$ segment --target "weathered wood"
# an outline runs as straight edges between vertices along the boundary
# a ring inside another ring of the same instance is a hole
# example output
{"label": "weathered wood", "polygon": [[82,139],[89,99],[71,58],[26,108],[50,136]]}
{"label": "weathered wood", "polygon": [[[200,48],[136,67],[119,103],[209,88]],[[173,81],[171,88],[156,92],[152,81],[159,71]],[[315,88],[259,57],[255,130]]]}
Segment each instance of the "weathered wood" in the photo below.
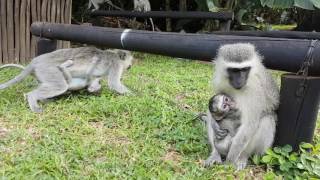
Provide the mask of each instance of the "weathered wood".
{"label": "weathered wood", "polygon": [[7,24],[8,46],[8,62],[10,62],[14,61],[14,23],[13,25],[14,21],[13,10],[14,10],[13,6],[13,2],[14,1],[10,0],[8,1],[7,2]]}
{"label": "weathered wood", "polygon": [[14,28],[15,44],[15,62],[19,62],[20,56],[20,0],[15,0],[14,15],[15,26]]}
{"label": "weathered wood", "polygon": [[49,22],[51,21],[51,1],[53,0],[48,0],[47,7],[47,9],[46,13],[47,11],[47,16],[46,21]]}
{"label": "weathered wood", "polygon": [[25,35],[26,29],[26,8],[27,2],[26,0],[22,0],[21,2],[20,13],[20,45],[20,61],[21,63],[25,63],[26,53],[26,33]]}
{"label": "weathered wood", "polygon": [[47,22],[47,17],[46,19],[47,15],[46,13],[47,9],[47,6],[48,0],[42,0],[41,13],[41,21],[45,22],[46,20]]}
{"label": "weathered wood", "polygon": [[[35,57],[37,48],[37,42],[36,44],[37,37],[30,35],[30,26],[32,22],[41,21],[46,22],[67,23],[71,23],[71,14],[72,0],[0,0],[0,64],[5,63],[26,63],[31,60],[31,58]],[[60,48],[69,47],[70,42],[66,41],[58,41],[59,46],[57,47]]]}
{"label": "weathered wood", "polygon": [[1,25],[2,31],[2,38],[4,39],[1,39],[3,56],[3,62],[6,63],[8,62],[8,47],[7,43],[8,44],[7,36],[6,19],[6,0],[1,0],[0,9],[1,7],[1,19],[2,27]]}
{"label": "weathered wood", "polygon": [[53,22],[56,22],[56,1],[58,0],[53,0],[51,3],[51,20],[49,21]]}
{"label": "weathered wood", "polygon": [[[37,1],[41,1],[39,0],[31,0],[31,21],[34,22],[38,21],[37,10]],[[31,36],[31,44],[30,53],[31,57],[35,57],[36,45],[36,38],[35,36]]]}
{"label": "weathered wood", "polygon": [[30,27],[31,21],[30,23],[31,17],[31,0],[24,0],[27,1],[26,10],[26,33],[25,31],[26,37],[26,46],[25,44],[26,50],[25,61],[29,61],[31,57],[30,53],[31,39]]}
{"label": "weathered wood", "polygon": [[[2,42],[0,41],[0,63],[3,63],[2,58],[2,53],[3,49],[2,48]],[[2,36],[2,21],[0,17],[0,40],[2,40],[3,39]],[[2,12],[0,7],[0,16],[1,16],[1,12]],[[1,0],[0,2],[0,6],[1,6]]]}

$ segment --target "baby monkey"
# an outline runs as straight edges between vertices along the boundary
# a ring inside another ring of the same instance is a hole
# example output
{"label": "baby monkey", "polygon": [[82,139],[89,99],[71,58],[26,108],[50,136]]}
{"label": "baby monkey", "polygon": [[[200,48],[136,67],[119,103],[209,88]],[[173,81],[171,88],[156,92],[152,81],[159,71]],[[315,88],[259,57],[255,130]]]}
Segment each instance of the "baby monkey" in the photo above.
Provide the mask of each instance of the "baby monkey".
{"label": "baby monkey", "polygon": [[221,93],[222,94],[217,94],[210,98],[208,106],[208,113],[200,117],[202,120],[206,121],[208,132],[208,137],[212,152],[211,154],[205,162],[204,166],[211,166],[214,162],[221,163],[221,155],[225,156],[228,154],[232,140],[236,133],[241,123],[240,120],[240,113],[238,109],[234,100],[229,96],[225,94]]}

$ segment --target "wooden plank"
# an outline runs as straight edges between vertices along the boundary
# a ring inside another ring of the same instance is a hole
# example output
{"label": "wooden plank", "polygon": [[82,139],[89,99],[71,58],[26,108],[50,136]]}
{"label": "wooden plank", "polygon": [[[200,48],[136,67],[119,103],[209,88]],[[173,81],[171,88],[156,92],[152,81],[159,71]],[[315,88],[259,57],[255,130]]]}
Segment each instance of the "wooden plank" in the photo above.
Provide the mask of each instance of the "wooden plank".
{"label": "wooden plank", "polygon": [[36,0],[36,7],[37,17],[37,21],[41,21],[41,0]]}
{"label": "wooden plank", "polygon": [[47,14],[46,16],[47,4],[48,0],[42,0],[41,13],[41,20],[42,22],[46,22],[46,20]]}
{"label": "wooden plank", "polygon": [[[56,3],[57,8],[56,15],[56,22],[59,23],[60,23],[61,19],[61,0],[56,0],[57,4]],[[62,45],[62,42],[61,41],[57,41],[57,49],[61,49]]]}
{"label": "wooden plank", "polygon": [[27,1],[26,10],[26,33],[25,31],[26,37],[26,61],[29,62],[31,57],[30,47],[31,45],[31,34],[30,30],[31,20],[30,22],[31,18],[31,0],[24,0]]}
{"label": "wooden plank", "polygon": [[[0,16],[0,64],[1,64],[3,63],[2,58],[2,50],[3,52],[1,40],[3,39],[2,36],[2,21]],[[2,12],[0,7],[0,14],[1,17],[1,12]],[[1,6],[1,0],[0,2],[0,6]]]}
{"label": "wooden plank", "polygon": [[14,24],[13,7],[13,0],[9,0],[8,2],[7,0],[7,31],[8,39],[7,37],[8,43],[8,54],[9,62],[14,62],[14,29]]}
{"label": "wooden plank", "polygon": [[19,62],[20,58],[20,0],[15,0],[14,15],[14,19],[15,25],[14,29],[15,43],[15,62]]}
{"label": "wooden plank", "polygon": [[46,21],[49,22],[51,21],[51,4],[52,0],[48,0],[47,7],[47,16]]}
{"label": "wooden plank", "polygon": [[[36,15],[40,14],[39,12],[41,11],[37,11],[37,0],[31,0],[31,23],[35,22],[36,20],[37,22],[38,16]],[[36,43],[36,37],[31,35],[31,51],[30,49],[31,53],[30,51],[31,58],[35,57],[35,55],[36,47],[35,49]]]}
{"label": "wooden plank", "polygon": [[[61,0],[60,8],[61,12],[61,14],[59,22],[61,23],[65,23],[64,19],[65,13],[66,0]],[[59,40],[58,43],[58,47],[59,49],[63,48],[64,44],[64,42]]]}
{"label": "wooden plank", "polygon": [[20,63],[25,63],[26,57],[26,33],[25,35],[26,29],[26,9],[27,1],[25,0],[21,0],[20,13]]}
{"label": "wooden plank", "polygon": [[[69,24],[71,24],[71,20],[72,6],[72,0],[66,0],[65,13],[64,15],[65,19],[64,23]],[[69,48],[70,46],[70,42],[68,41],[64,41],[63,44],[63,48]]]}
{"label": "wooden plank", "polygon": [[3,52],[3,62],[6,63],[8,62],[8,55],[7,36],[6,19],[6,1],[8,0],[1,0],[0,4],[1,12],[1,18],[2,38],[4,39],[1,39],[2,46]]}
{"label": "wooden plank", "polygon": [[55,23],[56,21],[56,7],[57,3],[55,2],[58,0],[53,0],[51,4],[51,22]]}

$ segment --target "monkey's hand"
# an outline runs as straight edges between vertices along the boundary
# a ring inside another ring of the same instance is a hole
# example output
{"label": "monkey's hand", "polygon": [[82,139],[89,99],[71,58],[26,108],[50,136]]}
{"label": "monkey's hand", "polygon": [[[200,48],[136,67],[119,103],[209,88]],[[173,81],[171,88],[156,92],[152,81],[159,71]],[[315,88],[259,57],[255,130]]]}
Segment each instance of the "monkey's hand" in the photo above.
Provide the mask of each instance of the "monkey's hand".
{"label": "monkey's hand", "polygon": [[213,131],[215,131],[216,139],[218,140],[222,140],[223,139],[228,135],[229,131],[226,129],[221,129],[220,127],[218,128],[217,128]]}
{"label": "monkey's hand", "polygon": [[221,156],[215,151],[216,152],[212,152],[210,156],[205,160],[203,164],[205,168],[206,167],[210,167],[214,164],[216,164],[214,163],[220,164],[222,163]]}

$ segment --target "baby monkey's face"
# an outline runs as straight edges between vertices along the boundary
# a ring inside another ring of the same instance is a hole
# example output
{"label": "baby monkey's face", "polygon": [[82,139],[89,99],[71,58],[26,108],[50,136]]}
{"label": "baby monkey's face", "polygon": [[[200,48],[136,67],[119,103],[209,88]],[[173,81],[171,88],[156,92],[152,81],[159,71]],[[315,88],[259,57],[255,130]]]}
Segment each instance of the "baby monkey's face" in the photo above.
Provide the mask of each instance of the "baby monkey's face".
{"label": "baby monkey's face", "polygon": [[235,108],[235,103],[233,99],[231,97],[224,94],[218,94],[209,99],[209,110],[212,115],[214,119],[218,121],[224,118],[229,112],[231,110]]}

